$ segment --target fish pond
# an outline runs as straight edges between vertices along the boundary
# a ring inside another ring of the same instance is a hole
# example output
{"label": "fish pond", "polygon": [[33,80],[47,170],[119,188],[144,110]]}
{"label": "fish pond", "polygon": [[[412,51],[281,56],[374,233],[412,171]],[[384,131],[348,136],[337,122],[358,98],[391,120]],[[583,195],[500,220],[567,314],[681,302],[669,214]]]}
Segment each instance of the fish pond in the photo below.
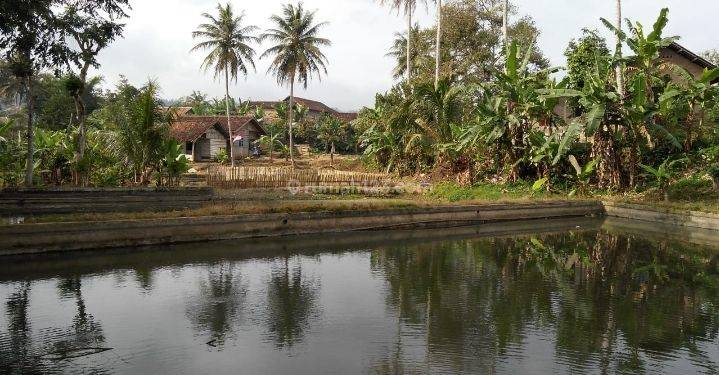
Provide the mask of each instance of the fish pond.
{"label": "fish pond", "polygon": [[657,231],[617,229],[623,225],[608,225],[600,218],[490,224],[470,227],[375,232],[198,243],[160,247],[84,252],[2,259],[0,271],[0,374],[408,374],[543,373],[717,373],[719,368],[719,252],[712,246],[676,241]]}

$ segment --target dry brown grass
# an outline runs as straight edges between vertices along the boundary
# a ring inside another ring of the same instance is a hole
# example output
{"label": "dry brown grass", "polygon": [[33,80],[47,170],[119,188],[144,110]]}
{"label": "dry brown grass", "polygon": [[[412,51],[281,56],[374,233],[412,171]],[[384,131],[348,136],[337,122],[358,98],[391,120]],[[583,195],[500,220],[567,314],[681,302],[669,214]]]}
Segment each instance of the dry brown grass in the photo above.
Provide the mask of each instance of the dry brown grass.
{"label": "dry brown grass", "polygon": [[212,204],[199,208],[174,211],[156,212],[129,212],[76,214],[64,215],[53,215],[27,218],[24,223],[71,222],[153,219],[188,217],[223,216],[249,214],[259,214],[305,212],[317,212],[324,211],[333,212],[409,208],[418,207],[429,204],[405,199],[361,199],[357,200],[272,200],[225,202]]}

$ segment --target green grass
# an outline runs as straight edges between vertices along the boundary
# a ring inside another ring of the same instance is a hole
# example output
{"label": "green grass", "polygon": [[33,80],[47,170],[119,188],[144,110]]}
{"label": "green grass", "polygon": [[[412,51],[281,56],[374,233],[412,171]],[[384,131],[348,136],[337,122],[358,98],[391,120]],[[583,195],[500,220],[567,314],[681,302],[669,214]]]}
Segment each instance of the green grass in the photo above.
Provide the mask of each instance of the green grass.
{"label": "green grass", "polygon": [[526,182],[521,182],[509,184],[492,184],[484,183],[466,187],[455,183],[446,182],[435,185],[427,195],[429,198],[450,202],[473,201],[491,201],[524,200],[567,199],[566,195],[548,193],[545,191],[536,192],[532,190],[532,183]]}
{"label": "green grass", "polygon": [[711,178],[702,172],[697,172],[686,176],[670,184],[669,189],[669,202],[664,201],[663,195],[656,188],[652,188],[639,192],[632,192],[621,195],[606,196],[602,198],[614,201],[630,203],[645,204],[666,208],[714,213],[719,213],[719,194],[713,190]]}

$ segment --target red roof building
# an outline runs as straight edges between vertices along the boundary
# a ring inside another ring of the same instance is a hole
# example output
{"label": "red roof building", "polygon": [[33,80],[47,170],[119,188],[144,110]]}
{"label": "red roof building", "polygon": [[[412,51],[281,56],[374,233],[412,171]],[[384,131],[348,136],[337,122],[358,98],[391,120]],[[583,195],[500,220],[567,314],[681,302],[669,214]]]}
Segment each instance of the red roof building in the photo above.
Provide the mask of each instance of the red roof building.
{"label": "red roof building", "polygon": [[191,159],[197,161],[214,159],[224,149],[229,153],[230,140],[236,140],[233,144],[235,159],[250,155],[256,141],[266,133],[260,124],[252,117],[231,116],[229,122],[232,128],[232,136],[230,136],[227,117],[223,116],[183,116],[174,121],[170,128],[170,137],[185,145],[185,153],[191,156]]}

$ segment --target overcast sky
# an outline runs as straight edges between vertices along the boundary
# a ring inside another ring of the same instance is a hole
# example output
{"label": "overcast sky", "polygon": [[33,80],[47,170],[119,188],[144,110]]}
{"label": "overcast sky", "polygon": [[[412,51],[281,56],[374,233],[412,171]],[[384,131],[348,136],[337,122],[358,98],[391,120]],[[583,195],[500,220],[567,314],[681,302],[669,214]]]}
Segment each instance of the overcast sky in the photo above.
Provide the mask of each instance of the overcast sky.
{"label": "overcast sky", "polygon": [[[149,78],[157,78],[162,88],[162,97],[169,99],[179,98],[197,90],[219,97],[224,95],[224,85],[199,69],[204,54],[188,52],[194,44],[190,34],[202,20],[202,12],[215,12],[216,0],[134,0],[123,37],[100,54],[101,69],[94,73],[104,75],[106,88],[114,86],[122,73],[134,84],[139,86]],[[306,8],[317,11],[317,20],[330,22],[322,33],[334,43],[325,51],[329,60],[328,73],[322,80],[312,82],[307,90],[299,89],[295,95],[319,100],[332,107],[342,110],[353,110],[373,105],[375,93],[385,91],[392,86],[392,60],[385,55],[392,42],[394,32],[403,30],[406,23],[404,18],[370,0],[304,0]],[[554,65],[564,65],[563,51],[570,39],[579,35],[583,26],[603,30],[599,17],[614,18],[615,0],[513,0],[521,15],[528,14],[534,17],[542,33],[539,44]],[[669,35],[679,35],[684,46],[698,53],[706,49],[719,47],[718,0],[624,0],[624,16],[650,26],[662,7],[670,7]],[[257,63],[257,71],[231,85],[231,95],[236,98],[259,100],[275,100],[288,95],[289,88],[278,86],[273,77],[265,75],[269,62],[260,59]],[[279,12],[284,0],[229,0],[236,10],[245,9],[247,22],[264,29],[270,26],[268,16]],[[420,25],[430,25],[434,22],[435,10],[429,9],[418,14]],[[267,45],[256,47],[259,55]]]}

